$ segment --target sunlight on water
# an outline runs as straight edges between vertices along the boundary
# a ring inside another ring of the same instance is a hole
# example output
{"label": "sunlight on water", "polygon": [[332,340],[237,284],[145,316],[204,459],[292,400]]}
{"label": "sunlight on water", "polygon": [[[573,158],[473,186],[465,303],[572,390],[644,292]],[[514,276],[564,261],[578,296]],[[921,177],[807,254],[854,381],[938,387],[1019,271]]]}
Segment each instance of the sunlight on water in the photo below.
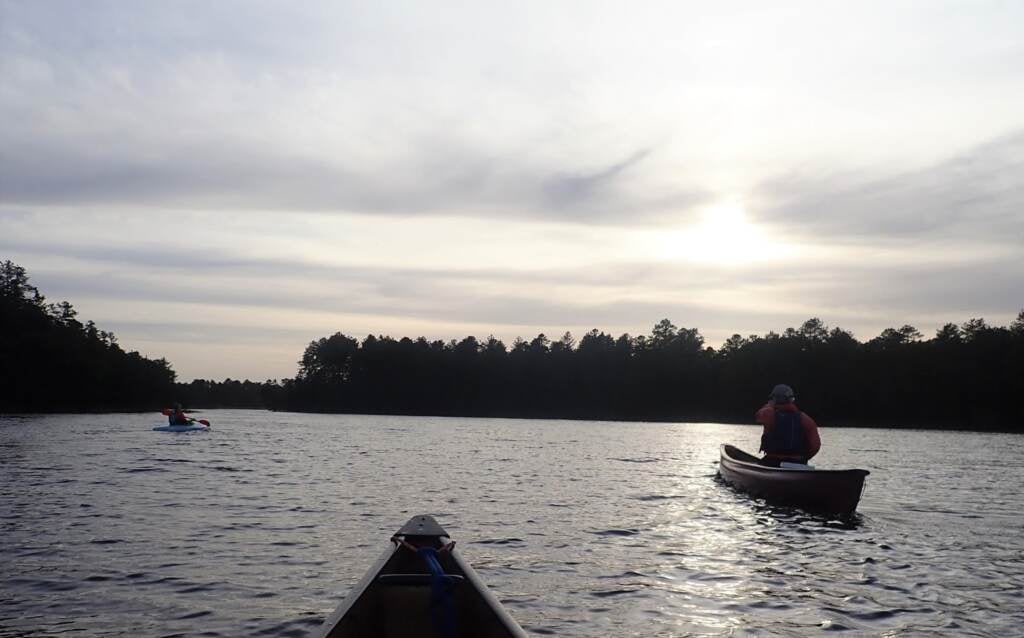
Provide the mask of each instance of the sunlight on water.
{"label": "sunlight on water", "polygon": [[1014,635],[1020,627],[1024,545],[1020,539],[1024,447],[1019,436],[951,432],[826,430],[818,467],[864,467],[872,472],[858,515],[847,522],[766,505],[737,492],[715,477],[719,442],[756,450],[758,429],[747,426],[309,415],[211,410],[212,431],[188,434],[151,432],[155,420],[137,414],[0,418],[0,521],[5,559],[0,565],[0,637],[33,636],[63,631],[83,635],[309,636],[387,545],[387,538],[412,514],[433,513],[458,541],[463,553],[513,616],[532,634],[582,637],[679,635],[786,636],[850,631],[852,635]]}

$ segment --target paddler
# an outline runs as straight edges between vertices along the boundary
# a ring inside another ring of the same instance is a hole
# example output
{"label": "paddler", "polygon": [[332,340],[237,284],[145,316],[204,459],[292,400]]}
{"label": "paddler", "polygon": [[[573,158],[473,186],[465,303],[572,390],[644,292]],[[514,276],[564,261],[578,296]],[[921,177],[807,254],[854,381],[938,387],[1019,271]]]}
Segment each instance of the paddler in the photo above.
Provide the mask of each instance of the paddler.
{"label": "paddler", "polygon": [[168,417],[169,425],[188,425],[190,421],[183,409],[181,403],[175,403],[173,408],[163,410],[162,413]]}
{"label": "paddler", "polygon": [[795,403],[795,393],[789,385],[779,384],[774,387],[767,403],[756,412],[755,419],[763,428],[760,448],[765,454],[761,464],[778,467],[782,461],[805,464],[819,451],[821,443],[816,422],[808,415],[799,410]]}

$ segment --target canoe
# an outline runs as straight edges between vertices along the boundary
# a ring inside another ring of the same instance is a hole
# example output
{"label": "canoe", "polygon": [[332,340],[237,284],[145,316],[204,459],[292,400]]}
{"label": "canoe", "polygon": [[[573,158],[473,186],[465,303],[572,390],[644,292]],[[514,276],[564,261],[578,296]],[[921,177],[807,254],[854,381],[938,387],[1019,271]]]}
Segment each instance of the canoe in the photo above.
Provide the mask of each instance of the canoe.
{"label": "canoe", "polygon": [[771,467],[758,464],[758,458],[731,445],[721,445],[719,473],[724,480],[738,489],[769,502],[796,506],[807,510],[831,514],[848,515],[854,512],[862,494],[865,478],[870,472],[862,469],[828,470],[794,467]]}
{"label": "canoe", "polygon": [[508,614],[454,547],[447,533],[430,515],[420,515],[412,518],[393,535],[392,543],[338,607],[324,622],[316,636],[320,638],[343,638],[359,636],[374,636],[382,638],[504,638],[508,637],[525,638],[526,634]]}
{"label": "canoe", "polygon": [[197,422],[197,423],[184,424],[180,425],[165,425],[152,428],[154,431],[175,432],[206,431],[210,429],[209,426],[204,425]]}

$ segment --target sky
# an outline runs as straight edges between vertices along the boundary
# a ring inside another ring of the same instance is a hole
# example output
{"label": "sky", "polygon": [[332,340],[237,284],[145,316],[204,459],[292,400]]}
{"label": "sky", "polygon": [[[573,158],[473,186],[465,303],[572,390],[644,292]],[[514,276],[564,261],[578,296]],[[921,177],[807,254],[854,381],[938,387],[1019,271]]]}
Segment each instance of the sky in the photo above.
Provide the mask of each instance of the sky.
{"label": "sky", "polygon": [[20,264],[50,301],[69,300],[85,318],[116,334],[122,347],[171,361],[179,380],[291,378],[309,341],[338,332],[442,339],[580,336],[594,328],[613,334],[646,334],[662,318],[698,331],[716,348],[729,336],[780,332],[815,316],[864,340],[909,323],[930,337],[939,326],[978,317],[1007,326],[1024,306],[1024,3],[1012,1],[575,2],[107,1],[0,0],[0,257]]}

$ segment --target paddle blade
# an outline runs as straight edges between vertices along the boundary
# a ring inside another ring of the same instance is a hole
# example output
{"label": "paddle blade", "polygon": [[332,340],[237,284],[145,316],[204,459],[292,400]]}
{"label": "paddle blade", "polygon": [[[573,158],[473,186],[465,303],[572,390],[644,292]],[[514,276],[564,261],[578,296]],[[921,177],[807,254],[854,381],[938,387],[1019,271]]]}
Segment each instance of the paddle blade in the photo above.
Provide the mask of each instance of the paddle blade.
{"label": "paddle blade", "polygon": [[210,423],[209,421],[204,419],[199,419],[198,422],[208,427],[210,427]]}

